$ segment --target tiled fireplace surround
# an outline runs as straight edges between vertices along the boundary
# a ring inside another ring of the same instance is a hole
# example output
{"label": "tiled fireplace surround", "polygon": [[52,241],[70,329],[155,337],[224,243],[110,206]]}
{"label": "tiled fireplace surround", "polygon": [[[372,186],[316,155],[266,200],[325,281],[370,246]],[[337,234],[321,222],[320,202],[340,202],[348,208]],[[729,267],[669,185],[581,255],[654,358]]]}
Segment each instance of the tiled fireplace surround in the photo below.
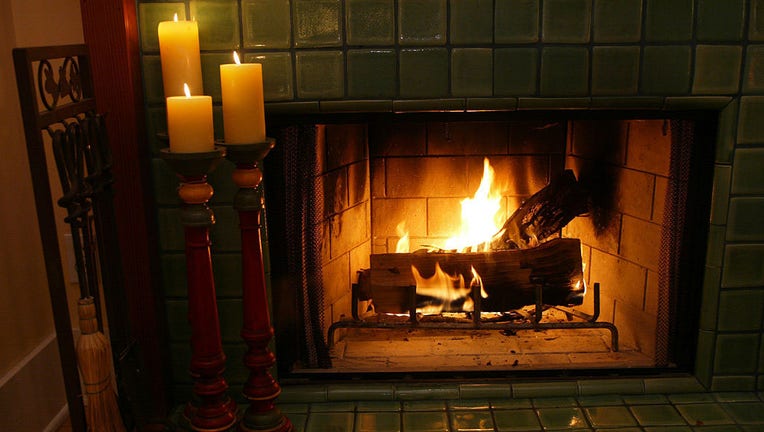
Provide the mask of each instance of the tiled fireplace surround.
{"label": "tiled fireplace surround", "polygon": [[[759,0],[291,0],[192,0],[184,2],[138,2],[149,133],[153,143],[153,167],[165,295],[176,402],[188,400],[190,381],[186,373],[189,354],[182,233],[177,222],[176,180],[157,157],[159,145],[153,137],[165,127],[156,24],[176,13],[199,20],[205,90],[216,103],[216,134],[222,134],[218,64],[229,62],[231,49],[243,50],[245,60],[263,62],[267,113],[270,119],[361,112],[380,113],[430,111],[528,111],[646,110],[655,113],[702,110],[718,113],[713,191],[704,280],[695,370],[688,374],[610,379],[547,380],[476,383],[453,382],[352,384],[285,384],[281,402],[439,399],[486,397],[586,396],[607,393],[662,393],[744,391],[764,391],[764,228],[764,2]],[[240,339],[240,282],[238,230],[231,204],[230,166],[223,164],[211,177],[216,192],[211,203],[218,222],[211,233],[224,348],[229,359],[226,376],[234,390],[243,382],[247,373],[237,360],[245,351]]]}

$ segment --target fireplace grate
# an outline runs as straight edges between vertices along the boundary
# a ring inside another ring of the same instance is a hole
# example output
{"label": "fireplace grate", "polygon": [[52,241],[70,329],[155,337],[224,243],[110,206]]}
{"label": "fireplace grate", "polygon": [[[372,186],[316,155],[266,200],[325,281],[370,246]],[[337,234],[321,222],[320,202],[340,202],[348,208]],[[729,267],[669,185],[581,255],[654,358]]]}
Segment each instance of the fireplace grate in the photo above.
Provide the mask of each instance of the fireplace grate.
{"label": "fireplace grate", "polygon": [[[593,311],[591,315],[568,307],[556,305],[545,305],[543,301],[544,283],[540,281],[534,281],[535,291],[534,313],[522,322],[499,322],[483,319],[481,309],[481,298],[477,290],[473,291],[474,310],[468,313],[469,319],[460,320],[432,319],[425,320],[416,310],[417,298],[415,285],[405,287],[408,297],[408,320],[387,320],[376,317],[372,319],[361,318],[358,313],[360,300],[363,300],[364,284],[369,283],[368,270],[361,270],[359,274],[359,282],[352,285],[352,318],[348,318],[332,323],[329,328],[327,338],[331,348],[335,340],[334,336],[336,331],[341,328],[411,329],[464,330],[498,330],[506,332],[514,332],[520,330],[532,330],[536,331],[551,330],[605,329],[611,332],[611,350],[618,353],[618,330],[612,322],[598,321],[600,310],[600,283],[593,283]],[[543,322],[543,311],[547,308],[553,308],[565,313],[567,322]],[[580,321],[573,321],[576,317]]]}

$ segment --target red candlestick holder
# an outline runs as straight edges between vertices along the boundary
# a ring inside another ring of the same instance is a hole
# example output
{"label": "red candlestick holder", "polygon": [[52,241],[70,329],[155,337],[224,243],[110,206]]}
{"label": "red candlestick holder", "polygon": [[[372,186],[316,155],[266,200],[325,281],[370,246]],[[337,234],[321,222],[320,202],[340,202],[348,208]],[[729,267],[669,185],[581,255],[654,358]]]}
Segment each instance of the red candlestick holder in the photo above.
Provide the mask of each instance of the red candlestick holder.
{"label": "red candlestick holder", "polygon": [[275,144],[275,140],[267,137],[265,142],[250,144],[223,144],[226,148],[226,158],[235,164],[236,168],[232,176],[234,182],[239,188],[234,198],[234,208],[238,211],[241,231],[243,279],[243,327],[240,335],[249,347],[244,359],[244,364],[251,372],[244,385],[243,395],[250,402],[239,425],[239,430],[243,432],[255,431],[284,432],[294,430],[291,422],[275,407],[274,402],[282,390],[269,371],[275,363],[275,355],[267,348],[274,334],[269,315],[260,233],[260,219],[262,207],[262,193],[258,187],[262,180],[262,173],[258,165]]}
{"label": "red candlestick holder", "polygon": [[194,399],[187,404],[184,410],[184,416],[188,420],[190,428],[196,431],[223,431],[231,428],[237,421],[237,408],[235,403],[227,394],[228,385],[222,375],[226,359],[222,347],[211,258],[209,230],[214,222],[214,215],[207,203],[214,193],[213,189],[207,182],[207,176],[222,161],[225,151],[218,146],[213,152],[175,153],[162,149],[161,157],[177,174],[181,183],[177,193],[185,205],[181,208],[181,222],[184,226],[188,287],[188,317],[191,329],[191,359],[189,371],[194,381],[193,388]]}

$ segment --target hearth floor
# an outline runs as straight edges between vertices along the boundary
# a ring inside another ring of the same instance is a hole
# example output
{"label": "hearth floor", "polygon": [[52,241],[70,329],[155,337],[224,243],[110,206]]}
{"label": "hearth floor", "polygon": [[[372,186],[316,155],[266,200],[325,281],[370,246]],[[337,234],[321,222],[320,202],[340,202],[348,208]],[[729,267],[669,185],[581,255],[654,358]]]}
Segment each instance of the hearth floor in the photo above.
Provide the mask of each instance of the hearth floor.
{"label": "hearth floor", "polygon": [[331,349],[332,369],[312,370],[316,373],[379,372],[416,372],[541,370],[582,369],[601,369],[606,368],[621,369],[654,367],[654,360],[621,339],[618,352],[612,352],[611,333],[604,329],[546,330],[518,330],[508,333],[498,330],[456,330],[396,328],[350,328],[345,330],[341,338]]}
{"label": "hearth floor", "polygon": [[360,401],[313,403],[291,403],[279,404],[279,408],[290,420],[296,432],[444,432],[468,431],[479,432],[534,431],[558,431],[567,430],[595,432],[613,431],[626,432],[692,432],[696,431],[717,432],[764,432],[764,404],[761,393],[736,393],[699,393],[622,395],[612,394],[593,396],[458,400],[389,401]]}

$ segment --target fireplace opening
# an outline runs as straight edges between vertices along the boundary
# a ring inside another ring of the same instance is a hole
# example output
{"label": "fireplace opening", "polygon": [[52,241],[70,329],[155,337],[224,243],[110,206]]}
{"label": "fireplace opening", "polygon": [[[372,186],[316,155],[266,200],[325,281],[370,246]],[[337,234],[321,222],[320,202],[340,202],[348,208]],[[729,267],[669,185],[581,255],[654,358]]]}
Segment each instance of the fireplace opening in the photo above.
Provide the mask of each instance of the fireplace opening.
{"label": "fireplace opening", "polygon": [[279,373],[284,378],[374,376],[468,376],[616,373],[625,374],[688,371],[693,367],[710,201],[715,121],[712,114],[598,113],[561,115],[557,113],[433,113],[397,115],[362,115],[273,120],[279,145],[265,161],[266,222]]}

